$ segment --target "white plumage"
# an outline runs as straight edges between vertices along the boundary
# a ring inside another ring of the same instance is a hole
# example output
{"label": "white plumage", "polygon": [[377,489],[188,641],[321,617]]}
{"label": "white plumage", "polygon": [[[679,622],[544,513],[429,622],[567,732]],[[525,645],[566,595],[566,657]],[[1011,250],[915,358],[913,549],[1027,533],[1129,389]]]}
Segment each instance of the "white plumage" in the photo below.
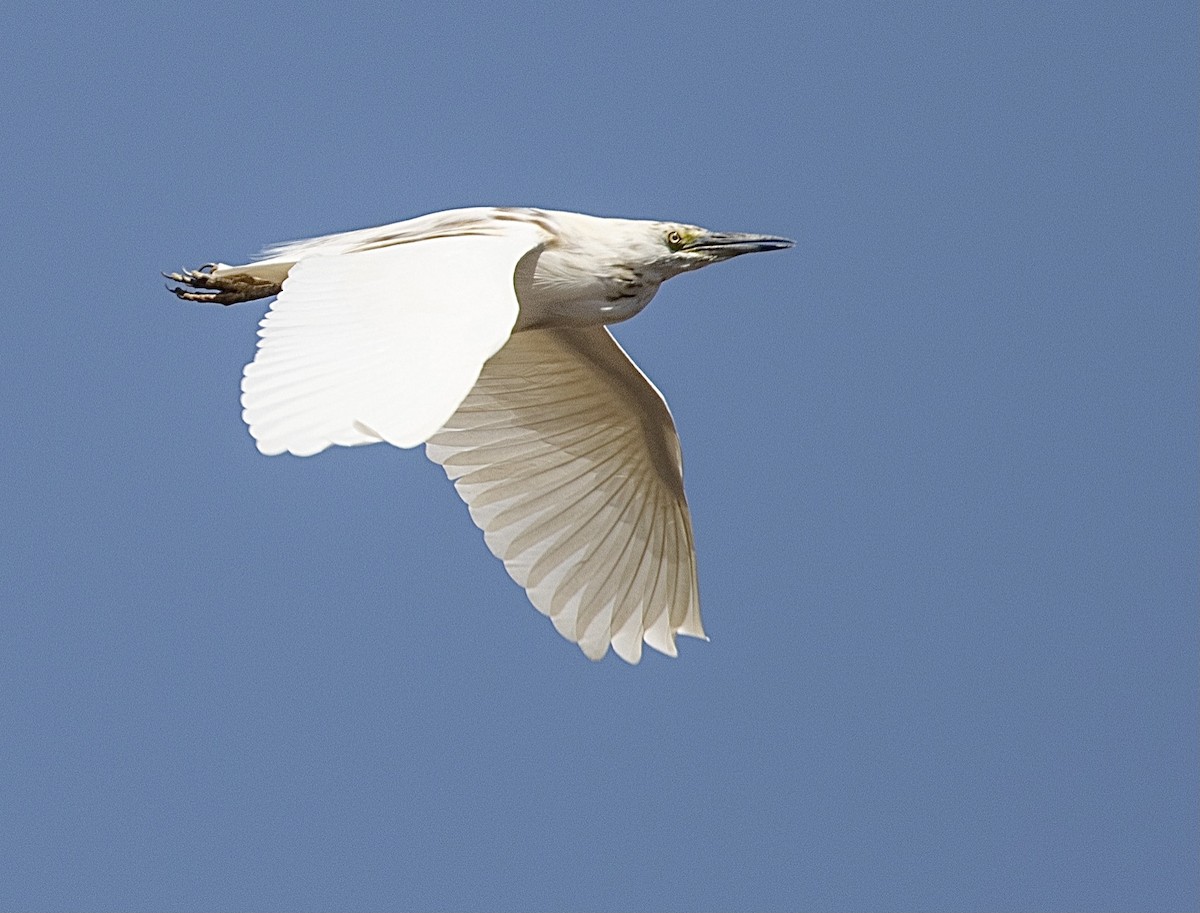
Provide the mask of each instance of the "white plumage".
{"label": "white plumage", "polygon": [[673,657],[676,633],[702,638],[693,537],[684,493],[680,445],[665,401],[611,337],[606,326],[641,310],[667,277],[742,253],[791,246],[785,239],[756,235],[719,234],[687,225],[612,219],[531,209],[478,208],[437,213],[400,223],[279,246],[264,259],[242,266],[219,265],[169,276],[191,288],[173,290],[182,298],[227,304],[278,294],[261,326],[259,349],[242,382],[243,416],[262,453],[312,455],[334,444],[347,446],[385,441],[403,448],[426,442],[426,452],[450,476],[492,551],[561,634],[597,660],[611,648],[629,663],[639,662],[643,642]]}

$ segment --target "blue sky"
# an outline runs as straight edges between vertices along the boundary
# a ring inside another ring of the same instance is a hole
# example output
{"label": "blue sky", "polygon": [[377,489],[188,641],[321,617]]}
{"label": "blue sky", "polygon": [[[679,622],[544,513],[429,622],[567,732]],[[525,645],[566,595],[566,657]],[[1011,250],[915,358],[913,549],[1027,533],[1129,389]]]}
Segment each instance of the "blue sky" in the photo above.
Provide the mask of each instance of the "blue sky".
{"label": "blue sky", "polygon": [[[0,363],[4,485],[0,492],[0,909],[1193,909],[1200,903],[1198,532],[1198,19],[1194,4],[294,5],[9,7],[0,36],[0,205],[6,289]],[[301,459],[260,457],[239,418],[238,385],[264,304],[225,309],[182,304],[163,291],[159,270],[248,258],[268,243],[481,203],[532,205],[789,235],[797,248],[676,278],[618,337],[669,399],[683,440],[709,644],[683,640],[680,658],[592,664],[554,632],[490,555],[441,471],[417,453],[372,446]]]}

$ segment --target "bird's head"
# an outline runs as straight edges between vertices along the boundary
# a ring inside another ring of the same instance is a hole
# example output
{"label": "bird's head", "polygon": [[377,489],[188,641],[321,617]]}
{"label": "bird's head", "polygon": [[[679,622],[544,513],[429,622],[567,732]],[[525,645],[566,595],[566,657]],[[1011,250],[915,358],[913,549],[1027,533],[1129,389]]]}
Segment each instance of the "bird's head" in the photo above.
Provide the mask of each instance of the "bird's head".
{"label": "bird's head", "polygon": [[586,326],[597,322],[610,323],[631,317],[647,305],[663,282],[673,276],[746,253],[791,248],[795,243],[787,238],[758,234],[717,232],[684,223],[606,218],[574,213],[529,210],[544,226],[552,241],[537,254],[531,284],[522,292],[523,307],[534,322],[573,323]]}
{"label": "bird's head", "polygon": [[718,232],[691,225],[676,223],[653,222],[647,224],[644,251],[653,258],[655,267],[665,279],[675,275],[748,253],[787,249],[794,246],[794,241],[784,238],[761,234]]}

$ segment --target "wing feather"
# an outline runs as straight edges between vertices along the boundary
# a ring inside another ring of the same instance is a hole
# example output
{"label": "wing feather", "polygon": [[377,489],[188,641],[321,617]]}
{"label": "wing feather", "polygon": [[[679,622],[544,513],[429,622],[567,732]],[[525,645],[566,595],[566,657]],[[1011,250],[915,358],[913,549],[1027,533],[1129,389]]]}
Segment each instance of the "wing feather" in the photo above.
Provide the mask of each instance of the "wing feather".
{"label": "wing feather", "polygon": [[476,384],[444,426],[426,442],[427,455],[446,469],[493,552],[557,630],[591,658],[600,659],[610,647],[629,663],[640,661],[643,641],[667,655],[676,655],[675,634],[705,637],[699,616],[694,555],[677,434],[664,401],[603,327],[580,329],[538,329],[516,333],[484,366]]}

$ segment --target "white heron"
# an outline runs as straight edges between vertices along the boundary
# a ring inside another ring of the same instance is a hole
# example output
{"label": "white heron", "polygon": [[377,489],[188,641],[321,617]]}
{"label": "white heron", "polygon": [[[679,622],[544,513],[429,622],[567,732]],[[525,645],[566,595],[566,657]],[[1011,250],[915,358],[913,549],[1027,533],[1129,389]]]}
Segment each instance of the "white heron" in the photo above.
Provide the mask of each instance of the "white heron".
{"label": "white heron", "polygon": [[693,537],[685,496],[679,440],[663,397],[613,339],[606,326],[638,314],[669,277],[745,253],[789,248],[793,241],[765,235],[713,232],[688,224],[606,218],[528,208],[469,208],[435,213],[392,224],[280,245],[246,265],[214,264],[165,276],[188,287],[171,289],[179,298],[224,305],[277,295],[261,325],[255,359],[245,367],[242,390],[243,417],[262,454],[313,455],[329,447],[386,442],[405,449],[424,443],[427,455],[445,469],[493,552],[557,631],[596,660],[610,648],[630,664],[640,661],[643,643],[674,657],[676,634],[705,638],[700,616]]}

